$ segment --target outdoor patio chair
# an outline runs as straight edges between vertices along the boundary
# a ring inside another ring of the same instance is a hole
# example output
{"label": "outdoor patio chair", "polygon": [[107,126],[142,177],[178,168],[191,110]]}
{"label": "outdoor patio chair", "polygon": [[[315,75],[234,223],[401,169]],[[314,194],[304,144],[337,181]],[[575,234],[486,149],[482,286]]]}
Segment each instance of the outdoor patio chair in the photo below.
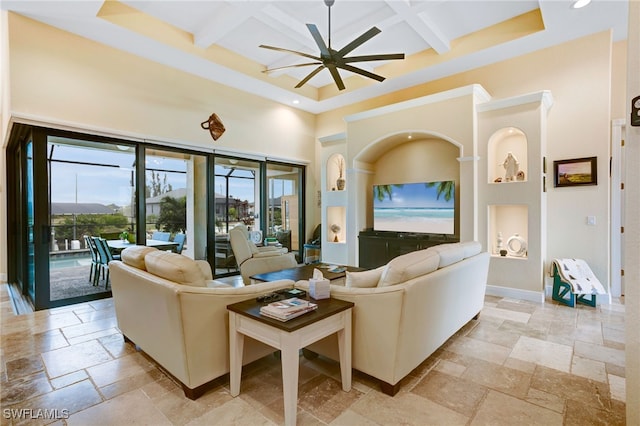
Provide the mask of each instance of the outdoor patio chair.
{"label": "outdoor patio chair", "polygon": [[102,271],[102,275],[105,279],[105,290],[109,284],[109,262],[113,260],[120,260],[120,256],[112,254],[106,239],[98,237],[93,237],[97,250],[99,257],[99,268],[97,276],[97,280],[94,276],[94,285],[98,285],[100,273]]}
{"label": "outdoor patio chair", "polygon": [[99,272],[99,255],[93,238],[85,234],[84,237],[86,248],[88,248],[91,256],[91,264],[89,280],[92,284],[92,285],[96,285],[96,278]]}
{"label": "outdoor patio chair", "polygon": [[178,243],[178,247],[177,245],[174,249],[176,253],[181,254],[182,250],[183,250],[186,238],[186,235],[183,233],[179,233],[174,236],[173,241],[173,242]]}
{"label": "outdoor patio chair", "polygon": [[169,241],[170,239],[170,233],[168,232],[164,232],[156,231],[154,232],[153,233],[151,239],[161,241]]}

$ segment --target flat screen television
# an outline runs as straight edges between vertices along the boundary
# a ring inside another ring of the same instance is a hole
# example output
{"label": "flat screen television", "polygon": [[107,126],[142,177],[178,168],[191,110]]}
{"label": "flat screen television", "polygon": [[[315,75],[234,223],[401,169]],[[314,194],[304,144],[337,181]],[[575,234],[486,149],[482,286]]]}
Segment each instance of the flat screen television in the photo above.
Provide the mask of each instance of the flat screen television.
{"label": "flat screen television", "polygon": [[408,233],[423,233],[451,235],[455,233],[455,181],[436,181],[430,182],[378,185],[373,185],[373,231],[388,231]]}

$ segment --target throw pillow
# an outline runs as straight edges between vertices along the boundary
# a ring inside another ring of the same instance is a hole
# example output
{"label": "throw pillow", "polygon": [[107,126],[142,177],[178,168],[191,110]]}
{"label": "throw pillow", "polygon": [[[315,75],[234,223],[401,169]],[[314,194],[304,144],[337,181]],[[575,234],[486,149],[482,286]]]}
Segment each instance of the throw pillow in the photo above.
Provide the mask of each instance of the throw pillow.
{"label": "throw pillow", "polygon": [[372,270],[365,271],[355,272],[346,271],[345,287],[350,288],[372,288],[377,286],[385,266],[380,267]]}
{"label": "throw pillow", "polygon": [[152,247],[136,245],[134,246],[128,247],[121,252],[121,258],[122,262],[128,265],[142,270],[146,270],[145,260],[145,256],[150,253],[158,250]]}
{"label": "throw pillow", "polygon": [[434,247],[434,250],[440,255],[440,260],[438,268],[443,268],[445,267],[463,260],[465,255],[465,250],[464,246],[460,243],[452,243],[448,244],[442,244]]}
{"label": "throw pillow", "polygon": [[428,250],[420,250],[399,256],[391,260],[387,265],[381,276],[378,287],[383,287],[402,283],[419,276],[435,271],[439,266],[440,258],[438,254]]}
{"label": "throw pillow", "polygon": [[205,277],[200,268],[194,260],[179,254],[159,250],[145,255],[145,262],[148,272],[165,279],[180,284],[202,287],[206,286]]}

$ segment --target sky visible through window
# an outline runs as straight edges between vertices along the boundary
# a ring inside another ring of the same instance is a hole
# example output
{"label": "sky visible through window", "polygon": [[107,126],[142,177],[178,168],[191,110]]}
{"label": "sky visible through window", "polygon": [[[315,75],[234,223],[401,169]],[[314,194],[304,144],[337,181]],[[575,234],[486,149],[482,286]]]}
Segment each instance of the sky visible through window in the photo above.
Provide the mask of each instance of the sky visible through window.
{"label": "sky visible through window", "polygon": [[[107,205],[114,204],[118,206],[126,206],[131,204],[134,189],[132,186],[135,173],[135,156],[133,152],[99,149],[59,144],[50,144],[49,149],[51,161],[51,180],[52,184],[51,197],[51,202],[80,203],[97,203]],[[161,180],[166,175],[168,184],[175,190],[186,186],[185,174],[186,170],[186,160],[150,156],[147,167],[159,171]]]}
{"label": "sky visible through window", "polygon": [[[48,147],[51,171],[51,203],[97,203],[105,205],[114,204],[121,207],[130,205],[134,194],[133,179],[135,175],[136,163],[135,153],[130,146],[119,146],[111,144],[82,141],[77,142],[70,139],[56,138]],[[146,184],[151,183],[151,170],[158,172],[162,185],[166,175],[166,183],[174,190],[187,187],[186,173],[188,160],[157,155],[147,155],[146,174]],[[242,200],[254,201],[256,180],[252,179],[235,179],[230,179],[229,196]],[[273,198],[292,194],[294,190],[294,182],[287,179],[275,179],[274,184],[269,189]],[[230,171],[216,164],[215,192],[224,195],[225,191],[224,179],[218,174],[226,174]],[[235,170],[238,176],[254,177],[250,170]]]}

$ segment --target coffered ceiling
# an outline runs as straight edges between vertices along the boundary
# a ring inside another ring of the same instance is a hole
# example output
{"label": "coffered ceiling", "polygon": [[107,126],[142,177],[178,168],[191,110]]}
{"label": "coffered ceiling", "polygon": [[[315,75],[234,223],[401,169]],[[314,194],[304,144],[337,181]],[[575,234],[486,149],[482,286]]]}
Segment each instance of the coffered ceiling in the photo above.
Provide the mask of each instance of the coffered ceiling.
{"label": "coffered ceiling", "polygon": [[297,90],[293,87],[316,67],[289,68],[265,74],[266,69],[310,62],[307,58],[288,53],[260,48],[261,43],[319,56],[318,48],[305,23],[315,24],[326,43],[328,38],[328,9],[323,0],[266,1],[262,0],[170,1],[165,0],[77,1],[4,1],[2,8],[78,35],[181,70],[311,112],[318,113],[558,44],[593,33],[613,29],[614,40],[626,39],[628,0],[595,0],[583,9],[573,9],[569,0],[337,0],[331,8],[331,44],[336,51],[376,25],[382,32],[353,50],[353,55],[405,53],[405,60],[358,63],[363,69],[387,77],[382,83],[340,69],[346,88],[339,92],[326,68]]}

